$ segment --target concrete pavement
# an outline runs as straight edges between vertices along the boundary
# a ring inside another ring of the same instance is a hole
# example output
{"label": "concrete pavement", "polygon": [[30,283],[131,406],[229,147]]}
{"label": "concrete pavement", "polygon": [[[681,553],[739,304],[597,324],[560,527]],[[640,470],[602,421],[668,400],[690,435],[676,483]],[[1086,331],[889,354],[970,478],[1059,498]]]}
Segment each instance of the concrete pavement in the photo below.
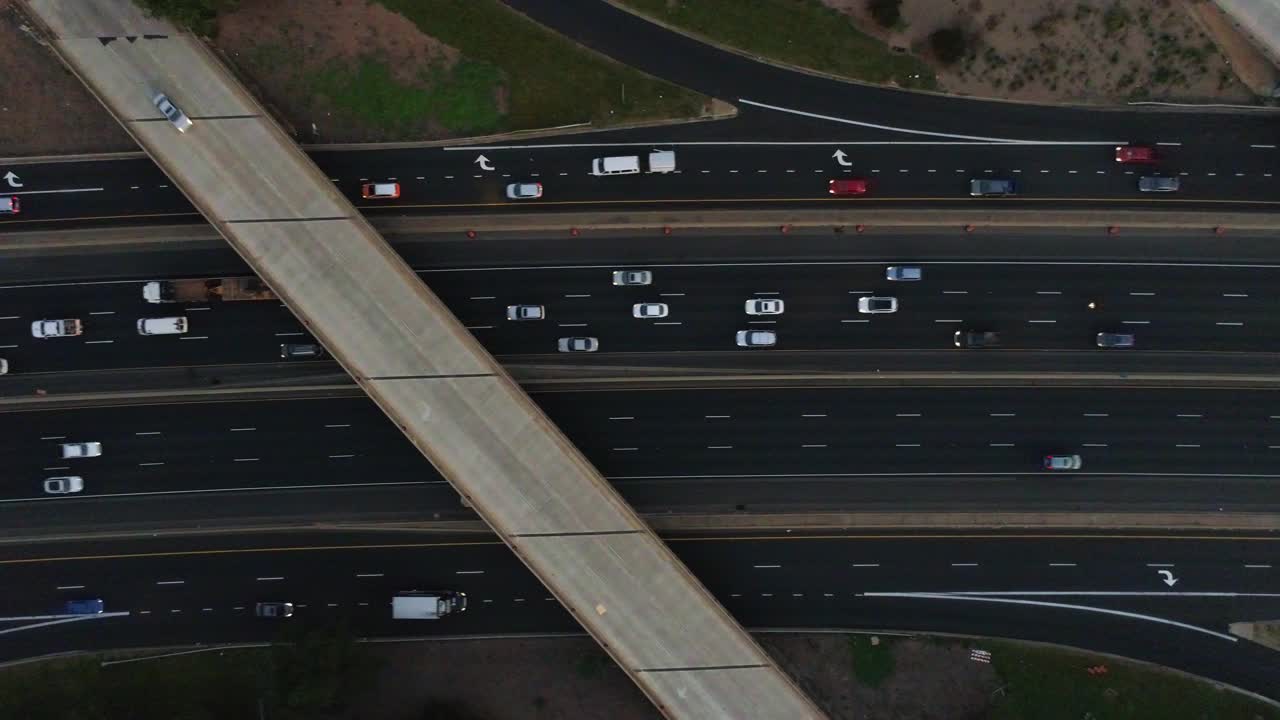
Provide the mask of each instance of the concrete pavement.
{"label": "concrete pavement", "polygon": [[[823,716],[580,455],[203,45],[164,22],[148,18],[126,0],[30,0],[29,5],[46,27],[56,51],[191,200],[411,440],[456,487],[667,716],[678,718],[819,718]],[[152,106],[151,97],[164,91],[195,123],[180,134]]]}

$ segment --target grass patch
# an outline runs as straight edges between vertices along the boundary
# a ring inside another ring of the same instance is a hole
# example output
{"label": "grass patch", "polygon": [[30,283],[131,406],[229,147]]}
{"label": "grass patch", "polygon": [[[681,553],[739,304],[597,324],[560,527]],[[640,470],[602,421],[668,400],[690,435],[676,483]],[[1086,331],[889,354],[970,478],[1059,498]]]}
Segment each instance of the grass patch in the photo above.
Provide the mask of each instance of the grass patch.
{"label": "grass patch", "polygon": [[[425,33],[458,49],[477,66],[454,80],[461,96],[474,102],[451,121],[461,124],[487,119],[478,94],[470,91],[488,77],[480,68],[494,68],[505,77],[509,90],[509,113],[491,127],[496,130],[527,129],[590,121],[600,125],[640,119],[699,116],[708,98],[694,92],[651,77],[590,52],[505,7],[497,0],[378,0],[384,6],[410,19]],[[496,98],[488,101],[496,109]]]}
{"label": "grass patch", "polygon": [[855,678],[868,687],[877,688],[893,674],[895,666],[892,647],[892,641],[885,637],[877,636],[878,644],[872,644],[872,636],[862,635],[853,635],[849,639],[850,660]]}
{"label": "grass patch", "polygon": [[309,79],[309,91],[327,98],[334,111],[389,132],[410,136],[429,117],[454,134],[491,132],[501,126],[502,117],[496,104],[496,95],[503,79],[500,71],[488,63],[464,59],[452,67],[435,64],[420,69],[417,76],[423,85],[411,85],[395,80],[387,64],[373,57],[364,57],[354,65],[344,62],[332,62]]}
{"label": "grass patch", "polygon": [[[1280,720],[1280,710],[1234,692],[1218,689],[1208,683],[1130,663],[1116,662],[1083,653],[992,641],[981,645],[992,653],[992,665],[1004,685],[1004,691],[995,696],[988,716],[989,720],[1078,720],[1083,717],[1098,720],[1146,720],[1153,718]],[[1105,675],[1089,675],[1086,668],[1104,663],[1109,670]]]}
{"label": "grass patch", "polygon": [[669,24],[753,54],[839,76],[876,83],[894,83],[903,87],[933,89],[936,85],[933,73],[922,61],[909,55],[895,53],[883,43],[857,30],[846,16],[813,0],[684,0],[674,3],[664,0],[621,0],[622,4]]}

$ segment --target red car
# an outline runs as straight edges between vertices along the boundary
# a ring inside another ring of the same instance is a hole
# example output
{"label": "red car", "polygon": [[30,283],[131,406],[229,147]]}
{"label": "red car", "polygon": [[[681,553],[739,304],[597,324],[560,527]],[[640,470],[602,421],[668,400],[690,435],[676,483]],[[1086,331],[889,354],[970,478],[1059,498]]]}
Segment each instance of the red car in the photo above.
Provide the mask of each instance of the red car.
{"label": "red car", "polygon": [[836,196],[857,196],[866,194],[868,190],[868,185],[866,180],[861,178],[851,178],[849,179],[833,179],[829,181],[829,194]]}
{"label": "red car", "polygon": [[0,198],[0,214],[18,214],[20,211],[20,201],[18,196],[11,196],[6,198]]}
{"label": "red car", "polygon": [[1157,156],[1154,148],[1149,146],[1143,146],[1131,145],[1129,146],[1117,146],[1115,149],[1115,162],[1123,164],[1153,164],[1157,162]]}

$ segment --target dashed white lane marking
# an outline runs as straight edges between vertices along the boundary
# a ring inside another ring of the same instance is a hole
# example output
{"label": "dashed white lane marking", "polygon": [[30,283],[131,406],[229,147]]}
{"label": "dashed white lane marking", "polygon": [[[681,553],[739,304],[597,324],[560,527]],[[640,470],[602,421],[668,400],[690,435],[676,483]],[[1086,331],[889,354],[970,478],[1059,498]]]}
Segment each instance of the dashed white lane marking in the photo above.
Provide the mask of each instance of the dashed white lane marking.
{"label": "dashed white lane marking", "polygon": [[921,417],[921,413],[896,413],[895,416],[898,417]]}
{"label": "dashed white lane marking", "polygon": [[113,315],[117,313],[114,311],[91,311],[89,315],[94,316]]}
{"label": "dashed white lane marking", "polygon": [[823,418],[827,417],[827,414],[818,414],[802,414],[801,418]]}
{"label": "dashed white lane marking", "polygon": [[1155,296],[1156,292],[1130,292],[1128,295],[1138,297],[1146,297]]}
{"label": "dashed white lane marking", "polygon": [[639,449],[636,447],[615,447],[610,449],[612,451],[635,451]]}
{"label": "dashed white lane marking", "polygon": [[1036,295],[1062,295],[1061,291],[1036,291]]}
{"label": "dashed white lane marking", "polygon": [[774,569],[782,567],[780,564],[758,564],[753,566],[753,568],[760,569]]}
{"label": "dashed white lane marking", "polygon": [[635,420],[634,416],[615,416],[607,418],[610,420]]}
{"label": "dashed white lane marking", "polygon": [[142,463],[138,463],[139,467],[150,467],[163,466],[166,464],[163,462],[144,462]]}
{"label": "dashed white lane marking", "polygon": [[951,563],[950,565],[953,567],[977,567],[978,563],[975,562],[971,563]]}
{"label": "dashed white lane marking", "polygon": [[270,576],[266,577],[257,577],[255,581],[280,581],[284,580],[284,576]]}
{"label": "dashed white lane marking", "polygon": [[878,568],[880,565],[877,563],[853,563],[850,567],[859,568]]}
{"label": "dashed white lane marking", "polygon": [[845,324],[862,323],[867,323],[870,321],[866,319],[842,319],[841,323]]}
{"label": "dashed white lane marking", "polygon": [[922,446],[917,443],[899,443],[895,445],[895,447],[904,448],[917,448]]}
{"label": "dashed white lane marking", "polygon": [[1149,325],[1151,321],[1141,320],[1124,320],[1121,324],[1128,325]]}
{"label": "dashed white lane marking", "polygon": [[[114,340],[91,340],[89,341],[85,341],[85,345],[92,344],[110,344],[114,343]],[[185,337],[181,339],[186,339]]]}
{"label": "dashed white lane marking", "polygon": [[154,584],[161,585],[180,585],[185,584],[185,580],[169,580],[167,581],[158,581]]}
{"label": "dashed white lane marking", "polygon": [[989,443],[989,447],[1015,447],[1015,443]]}
{"label": "dashed white lane marking", "polygon": [[70,466],[52,466],[48,467],[41,468],[45,471],[53,471],[66,470],[70,469]]}
{"label": "dashed white lane marking", "polygon": [[482,570],[459,570],[454,572],[457,575],[480,575],[486,572]]}
{"label": "dashed white lane marking", "polygon": [[277,337],[289,337],[302,336],[305,334],[301,332],[280,332],[273,334]]}
{"label": "dashed white lane marking", "polygon": [[1229,298],[1247,298],[1250,296],[1246,293],[1223,293],[1222,297]]}
{"label": "dashed white lane marking", "polygon": [[352,458],[356,456],[353,454],[333,454],[328,456],[329,459],[341,459]]}
{"label": "dashed white lane marking", "polygon": [[1078,565],[1075,563],[1049,563],[1049,567],[1075,567]]}
{"label": "dashed white lane marking", "polygon": [[705,446],[709,449],[733,449],[733,445],[711,445],[709,446]]}
{"label": "dashed white lane marking", "polygon": [[83,589],[86,587],[83,585],[64,585],[55,587],[58,590],[74,590]]}
{"label": "dashed white lane marking", "polygon": [[993,413],[989,413],[989,417],[1016,417],[1016,413]]}
{"label": "dashed white lane marking", "polygon": [[1199,448],[1202,446],[1198,444],[1176,444],[1175,447],[1180,448],[1185,448],[1192,449]]}
{"label": "dashed white lane marking", "polygon": [[469,300],[492,300],[497,298],[494,296],[474,296],[469,298]]}
{"label": "dashed white lane marking", "polygon": [[1058,321],[1054,320],[1046,320],[1041,319],[1037,320],[1028,320],[1027,322],[1030,324],[1054,324]]}
{"label": "dashed white lane marking", "polygon": [[1262,149],[1272,149],[1276,148],[1276,145],[1272,144],[1251,144],[1249,148]]}
{"label": "dashed white lane marking", "polygon": [[589,324],[585,323],[558,323],[559,327],[585,327]]}
{"label": "dashed white lane marking", "polygon": [[476,325],[472,326],[465,326],[465,328],[469,330],[487,329],[491,329],[494,327],[491,325]]}
{"label": "dashed white lane marking", "polygon": [[382,577],[385,575],[382,573],[357,573],[354,577],[361,578],[367,578]]}
{"label": "dashed white lane marking", "polygon": [[1201,414],[1183,414],[1181,413],[1176,415],[1177,418],[1201,418],[1204,416]]}
{"label": "dashed white lane marking", "polygon": [[348,428],[352,426],[349,424],[327,424],[323,426],[326,428]]}
{"label": "dashed white lane marking", "polygon": [[140,432],[134,432],[135,436],[146,436],[159,435],[163,433],[160,431],[142,431]]}
{"label": "dashed white lane marking", "polygon": [[[43,436],[38,439],[43,440],[52,440],[65,439],[67,436]],[[1272,416],[1275,417],[1280,417],[1280,416]]]}
{"label": "dashed white lane marking", "polygon": [[1215,325],[1222,326],[1231,326],[1235,327],[1242,326],[1245,324],[1242,322],[1220,321],[1215,323]]}
{"label": "dashed white lane marking", "polygon": [[801,447],[803,449],[819,449],[826,448],[829,446],[825,444],[802,444]]}
{"label": "dashed white lane marking", "polygon": [[592,296],[589,294],[565,294],[564,297],[567,298],[589,298]]}
{"label": "dashed white lane marking", "polygon": [[1109,417],[1109,413],[1084,413],[1083,416],[1086,417]]}
{"label": "dashed white lane marking", "polygon": [[255,431],[258,429],[255,427],[234,427],[229,429],[230,432],[240,432]]}
{"label": "dashed white lane marking", "polygon": [[728,419],[732,417],[729,415],[704,415],[704,419]]}
{"label": "dashed white lane marking", "polygon": [[959,323],[963,321],[960,319],[935,319],[934,322],[937,323]]}
{"label": "dashed white lane marking", "polygon": [[237,458],[233,459],[233,462],[252,462],[259,461],[261,458],[254,457],[252,458]]}
{"label": "dashed white lane marking", "polygon": [[1084,443],[1082,447],[1099,448],[1103,448],[1108,447],[1108,444],[1104,443]]}
{"label": "dashed white lane marking", "polygon": [[205,340],[209,339],[209,336],[184,336],[178,339],[182,340]]}
{"label": "dashed white lane marking", "polygon": [[943,290],[942,293],[944,295],[963,295],[968,294],[968,291],[962,290]]}
{"label": "dashed white lane marking", "polygon": [[1250,569],[1270,569],[1272,566],[1269,564],[1245,564],[1244,567]]}

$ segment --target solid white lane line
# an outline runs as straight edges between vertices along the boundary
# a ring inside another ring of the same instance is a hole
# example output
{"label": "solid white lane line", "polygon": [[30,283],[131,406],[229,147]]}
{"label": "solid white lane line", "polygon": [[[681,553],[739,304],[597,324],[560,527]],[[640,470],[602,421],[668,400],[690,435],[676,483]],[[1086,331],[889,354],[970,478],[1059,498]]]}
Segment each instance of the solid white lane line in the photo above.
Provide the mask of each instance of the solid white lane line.
{"label": "solid white lane line", "polygon": [[934,322],[937,323],[959,323],[963,321],[960,319],[935,319]]}
{"label": "solid white lane line", "polygon": [[659,293],[660,297],[681,297],[685,296],[685,293]]}
{"label": "solid white lane line", "polygon": [[615,447],[610,449],[612,451],[635,451],[639,449],[636,447]]}
{"label": "solid white lane line", "polygon": [[592,296],[589,294],[565,294],[564,297],[567,298],[589,298]]}
{"label": "solid white lane line", "polygon": [[705,446],[709,449],[733,449],[733,445],[713,445],[711,446]]}
{"label": "solid white lane line", "polygon": [[305,334],[302,332],[278,332],[273,335],[279,337],[289,337],[302,336]]}
{"label": "solid white lane line", "polygon": [[473,326],[465,326],[465,329],[471,330],[486,329],[491,329],[494,327],[491,325],[477,325]]}
{"label": "solid white lane line", "polygon": [[1037,291],[1036,294],[1039,295],[1061,295],[1061,291]]}
{"label": "solid white lane line", "polygon": [[66,470],[70,469],[70,466],[52,466],[48,467],[41,468],[45,471],[53,471]]}
{"label": "solid white lane line", "polygon": [[1181,622],[1158,617],[1111,609],[1069,604],[1007,598],[982,597],[937,593],[864,593],[868,597],[887,597],[950,600],[1022,605],[1079,610],[1154,622],[1178,627],[1214,636],[1234,643],[1238,641],[1236,637]]}
{"label": "solid white lane line", "polygon": [[942,293],[944,295],[967,295],[969,291],[961,290],[943,290]]}
{"label": "solid white lane line", "polygon": [[651,324],[658,326],[675,326],[682,325],[682,322],[678,321],[664,321],[660,322],[655,322]]}
{"label": "solid white lane line", "polygon": [[870,321],[863,319],[842,319],[840,323],[866,323]]}
{"label": "solid white lane line", "polygon": [[585,327],[589,324],[585,323],[560,323],[558,327]]}
{"label": "solid white lane line", "polygon": [[[43,436],[38,439],[43,440],[52,440],[65,439],[67,436]],[[1275,417],[1280,417],[1280,416],[1272,416]]]}
{"label": "solid white lane line", "polygon": [[473,296],[468,299],[471,300],[491,300],[496,299],[496,296]]}

